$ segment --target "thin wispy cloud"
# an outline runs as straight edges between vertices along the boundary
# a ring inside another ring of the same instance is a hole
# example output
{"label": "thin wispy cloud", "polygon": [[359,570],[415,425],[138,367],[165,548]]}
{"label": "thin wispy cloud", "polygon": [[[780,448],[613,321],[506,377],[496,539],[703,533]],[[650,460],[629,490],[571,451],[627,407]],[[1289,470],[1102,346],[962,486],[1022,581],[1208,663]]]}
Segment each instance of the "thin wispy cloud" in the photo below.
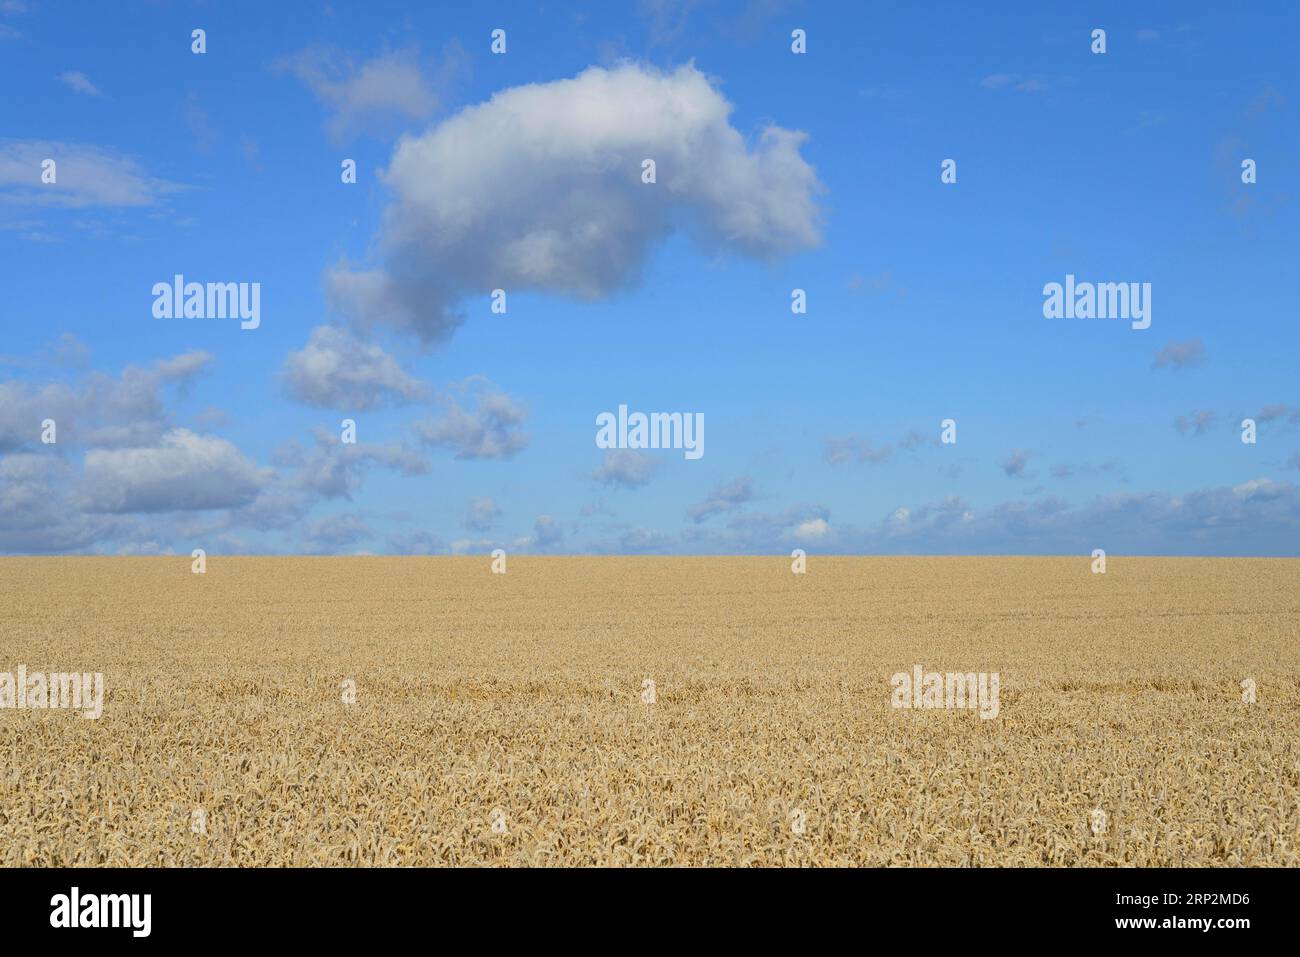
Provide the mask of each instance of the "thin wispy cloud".
{"label": "thin wispy cloud", "polygon": [[104,95],[90,80],[84,73],[77,71],[69,71],[58,75],[57,79],[74,92],[80,94],[95,97],[103,97]]}
{"label": "thin wispy cloud", "polygon": [[1169,369],[1175,371],[1198,366],[1204,363],[1206,356],[1206,351],[1200,337],[1180,342],[1172,342],[1163,347],[1156,356],[1152,364],[1152,369]]}
{"label": "thin wispy cloud", "polygon": [[[0,204],[66,207],[71,208],[155,206],[184,189],[182,185],[148,174],[136,159],[110,148],[56,141],[0,139]],[[42,171],[45,160],[54,160],[57,180],[53,183],[42,183]]]}
{"label": "thin wispy cloud", "polygon": [[[335,142],[357,132],[368,130],[393,118],[409,121],[428,119],[441,104],[434,79],[415,48],[383,52],[369,59],[360,60],[336,47],[315,47],[275,60],[273,68],[297,77],[329,111],[327,128]],[[444,53],[442,77],[459,68],[461,54],[456,47],[449,47]]]}

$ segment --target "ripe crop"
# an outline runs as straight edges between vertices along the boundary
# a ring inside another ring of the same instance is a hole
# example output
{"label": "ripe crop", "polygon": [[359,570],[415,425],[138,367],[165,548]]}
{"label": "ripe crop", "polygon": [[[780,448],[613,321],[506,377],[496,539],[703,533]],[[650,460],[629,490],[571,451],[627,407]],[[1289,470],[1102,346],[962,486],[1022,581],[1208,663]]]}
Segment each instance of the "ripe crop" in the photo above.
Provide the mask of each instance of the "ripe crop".
{"label": "ripe crop", "polygon": [[[103,717],[87,721],[65,710],[0,709],[0,865],[1048,865],[1300,865],[1300,560],[1111,558],[1107,574],[1092,574],[1084,558],[809,558],[805,574],[792,574],[789,558],[510,557],[508,574],[491,574],[489,558],[254,558],[211,555],[201,576],[186,558],[0,558],[0,673],[26,668],[104,674]],[[890,676],[920,666],[930,671],[999,673],[1000,709],[991,721],[970,710],[892,708]]]}

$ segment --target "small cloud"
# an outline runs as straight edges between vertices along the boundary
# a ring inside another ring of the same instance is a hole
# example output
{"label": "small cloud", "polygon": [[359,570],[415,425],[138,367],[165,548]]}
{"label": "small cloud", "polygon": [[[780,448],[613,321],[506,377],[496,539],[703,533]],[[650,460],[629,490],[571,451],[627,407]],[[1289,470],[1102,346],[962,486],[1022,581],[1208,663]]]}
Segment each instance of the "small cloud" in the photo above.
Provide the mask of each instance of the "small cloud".
{"label": "small cloud", "polygon": [[245,161],[251,166],[260,171],[262,167],[260,160],[260,148],[256,140],[252,137],[245,133],[241,133],[240,138],[240,151]]}
{"label": "small cloud", "polygon": [[79,94],[102,98],[104,94],[93,84],[85,74],[78,71],[69,71],[58,75],[57,79],[66,85],[74,92]]}
{"label": "small cloud", "polygon": [[229,424],[231,420],[227,413],[214,405],[208,405],[194,417],[195,424],[206,430],[218,429]]}
{"label": "small cloud", "polygon": [[1114,472],[1120,470],[1120,462],[1114,458],[1098,464],[1082,462],[1076,463],[1063,463],[1053,466],[1049,471],[1052,477],[1058,479],[1067,479],[1083,475],[1096,475]]}
{"label": "small cloud", "polygon": [[1027,451],[1019,448],[1014,450],[1010,457],[1002,462],[1000,466],[1006,475],[1010,477],[1023,477],[1025,468],[1029,457]]}
{"label": "small cloud", "polygon": [[386,541],[387,551],[392,554],[403,555],[426,555],[439,553],[443,551],[445,546],[435,535],[427,531],[398,532],[389,536]]}
{"label": "small cloud", "polygon": [[659,459],[647,453],[630,449],[612,449],[605,452],[602,463],[592,474],[592,478],[603,485],[630,488],[640,487],[648,483],[660,463]]}
{"label": "small cloud", "polygon": [[361,342],[346,330],[333,326],[319,326],[312,330],[307,344],[302,350],[288,354],[282,376],[288,393],[299,401],[318,407],[344,410],[367,411],[389,404],[401,404],[422,398],[426,392],[424,384],[408,375],[391,356],[378,346]]}
{"label": "small cloud", "polygon": [[873,447],[870,442],[854,434],[842,437],[826,436],[823,440],[823,460],[829,465],[836,466],[852,462],[878,464],[888,461],[894,451],[892,446]]}
{"label": "small cloud", "polygon": [[1286,98],[1272,86],[1266,86],[1261,92],[1251,99],[1246,111],[1247,118],[1254,119],[1267,112],[1271,107],[1280,107],[1286,104]]}
{"label": "small cloud", "polygon": [[1169,343],[1158,353],[1152,365],[1153,369],[1169,368],[1174,371],[1203,364],[1205,357],[1205,350],[1200,337],[1181,342]]}
{"label": "small cloud", "polygon": [[492,497],[475,497],[468,502],[463,521],[463,526],[472,531],[484,531],[489,530],[503,512]]}
{"label": "small cloud", "polygon": [[829,530],[829,524],[825,519],[818,517],[801,523],[796,526],[793,532],[795,538],[807,540],[822,538]]}
{"label": "small cloud", "polygon": [[196,93],[190,93],[186,98],[182,107],[182,120],[193,137],[195,149],[204,154],[209,152],[216,137],[209,114],[202,105]]}
{"label": "small cloud", "polygon": [[886,102],[896,102],[907,98],[911,91],[900,87],[884,85],[877,85],[866,88],[860,89],[858,94],[865,98]]}
{"label": "small cloud", "polygon": [[847,286],[852,291],[860,291],[867,288],[874,292],[884,292],[890,289],[892,281],[891,272],[887,270],[874,277],[869,278],[857,273],[850,277]]}
{"label": "small cloud", "polygon": [[[383,53],[360,64],[337,48],[325,47],[306,50],[274,61],[273,68],[297,77],[332,112],[327,126],[331,135],[337,142],[353,131],[367,127],[382,118],[396,116],[412,120],[426,120],[439,106],[439,98],[423,72],[416,49]],[[453,69],[462,57],[454,46],[445,52],[446,68]]]}
{"label": "small cloud", "polygon": [[427,445],[454,448],[456,459],[508,459],[527,446],[529,437],[519,428],[527,416],[526,410],[513,399],[480,376],[467,379],[453,387],[454,391],[467,395],[472,403],[472,408],[465,408],[451,394],[441,398],[445,413],[441,419],[416,422],[416,432]]}
{"label": "small cloud", "polygon": [[1070,81],[1066,78],[1052,78],[1042,75],[1024,75],[1013,73],[999,73],[986,76],[978,82],[981,88],[992,91],[1010,91],[1024,93],[1046,93],[1055,85],[1068,85]]}
{"label": "small cloud", "polygon": [[1255,416],[1256,422],[1263,423],[1285,420],[1291,424],[1295,424],[1300,421],[1300,409],[1286,404],[1278,404],[1267,405]]}
{"label": "small cloud", "polygon": [[1195,410],[1189,415],[1179,415],[1173,424],[1179,433],[1186,434],[1190,431],[1194,435],[1202,435],[1212,426],[1216,418],[1215,413],[1210,410]]}
{"label": "small cloud", "polygon": [[228,441],[212,436],[202,436],[184,429],[173,429],[155,447],[89,450],[85,455],[83,510],[104,513],[153,512],[233,508],[248,504],[272,477],[271,470],[256,466]]}
{"label": "small cloud", "polygon": [[339,442],[337,433],[319,429],[315,431],[315,445],[310,449],[303,449],[295,442],[287,442],[275,451],[274,461],[278,466],[295,469],[292,485],[322,498],[349,498],[361,487],[367,465],[377,465],[410,476],[428,473],[428,465],[418,452],[399,442],[376,444]]}
{"label": "small cloud", "polygon": [[980,86],[986,89],[995,90],[1007,88],[1017,81],[1017,75],[1004,73],[1002,74],[994,74],[984,77],[980,82]]}
{"label": "small cloud", "polygon": [[[150,206],[157,205],[163,197],[185,187],[150,176],[143,172],[136,160],[110,149],[81,144],[54,141],[0,139],[0,201],[21,205],[46,205],[72,208]],[[42,161],[53,158],[57,164],[57,183],[47,185],[40,182]]]}
{"label": "small cloud", "polygon": [[70,333],[64,332],[60,337],[54,351],[54,360],[57,364],[80,368],[84,368],[88,362],[89,350],[87,346]]}
{"label": "small cloud", "polygon": [[718,487],[704,500],[687,508],[687,517],[698,524],[713,515],[734,510],[752,499],[754,494],[751,479],[744,475]]}
{"label": "small cloud", "polygon": [[564,537],[564,531],[552,516],[542,515],[535,520],[534,531],[530,544],[544,548],[558,544]]}
{"label": "small cloud", "polygon": [[334,553],[367,538],[373,537],[374,532],[362,518],[354,514],[338,514],[311,521],[306,524],[303,530],[303,537],[306,550],[310,552]]}
{"label": "small cloud", "polygon": [[638,0],[636,13],[646,21],[651,46],[660,46],[674,43],[686,32],[688,20],[697,4],[692,0]]}

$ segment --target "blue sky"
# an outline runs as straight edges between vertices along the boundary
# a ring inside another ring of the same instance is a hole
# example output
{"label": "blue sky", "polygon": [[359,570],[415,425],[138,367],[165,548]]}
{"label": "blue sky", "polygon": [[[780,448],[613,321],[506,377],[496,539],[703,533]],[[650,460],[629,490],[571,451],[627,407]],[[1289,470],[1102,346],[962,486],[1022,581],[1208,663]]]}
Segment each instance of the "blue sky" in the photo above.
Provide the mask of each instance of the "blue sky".
{"label": "blue sky", "polygon": [[[0,376],[0,552],[477,553],[495,549],[568,553],[976,553],[1300,555],[1300,398],[1296,384],[1297,131],[1294,47],[1300,16],[1289,4],[926,5],[681,2],[476,5],[460,12],[416,4],[82,3],[0,0],[0,106],[0,255],[4,260]],[[704,415],[705,456],[597,448],[595,417],[618,408]],[[1070,274],[1082,281],[1151,283],[1152,323],[1043,317],[1043,287]],[[180,272],[191,281],[260,283],[261,322],[154,317],[151,288]],[[491,313],[491,289],[506,288],[507,314]],[[658,182],[639,181],[643,157],[656,158]],[[340,443],[341,419],[357,422],[357,444]],[[792,289],[807,290],[807,314],[791,314]],[[57,182],[41,183],[41,159],[57,160]],[[944,418],[957,421],[957,443],[939,442]],[[1242,159],[1257,161],[1257,183],[1241,183]],[[957,183],[940,182],[941,161],[957,161]],[[1240,441],[1244,417],[1257,420],[1257,442]],[[340,182],[343,159],[356,160],[357,183]],[[791,52],[793,29],[806,30],[807,53]],[[1106,53],[1091,52],[1093,29],[1106,29]],[[506,30],[506,54],[490,52],[495,28]],[[206,53],[191,52],[193,29],[206,30]],[[57,441],[41,442],[44,419],[57,422]]]}

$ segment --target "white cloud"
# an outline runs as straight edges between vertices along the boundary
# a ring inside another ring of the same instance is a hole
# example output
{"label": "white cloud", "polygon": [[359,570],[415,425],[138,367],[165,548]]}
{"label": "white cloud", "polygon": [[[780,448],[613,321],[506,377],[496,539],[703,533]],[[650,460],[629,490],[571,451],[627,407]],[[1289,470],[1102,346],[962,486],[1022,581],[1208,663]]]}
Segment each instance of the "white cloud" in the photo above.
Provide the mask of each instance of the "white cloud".
{"label": "white cloud", "polygon": [[158,361],[147,367],[128,366],[117,379],[102,372],[92,372],[74,384],[55,382],[38,385],[17,381],[0,382],[0,451],[14,450],[38,444],[41,422],[48,418],[55,420],[59,447],[150,445],[171,427],[171,417],[163,403],[162,388],[167,385],[184,389],[213,361],[207,352],[194,351]]}
{"label": "white cloud", "polygon": [[58,75],[57,79],[76,93],[96,97],[103,97],[103,93],[93,84],[85,74],[78,71],[69,71]]}
{"label": "white cloud", "polygon": [[391,554],[408,555],[423,555],[434,554],[444,551],[445,547],[440,539],[435,535],[427,531],[419,530],[415,531],[405,531],[392,534],[386,540],[386,552]]}
{"label": "white cloud", "polygon": [[984,76],[980,82],[981,88],[994,91],[1008,90],[1024,93],[1045,93],[1056,86],[1062,85],[1069,86],[1074,81],[1067,77],[1050,77],[1038,74],[1024,75],[1013,73],[1001,73]]}
{"label": "white cloud", "polygon": [[1175,420],[1175,428],[1181,433],[1191,431],[1196,435],[1203,435],[1214,423],[1217,415],[1211,410],[1195,410],[1189,415],[1179,415]]}
{"label": "white cloud", "polygon": [[470,500],[467,505],[464,520],[464,526],[473,531],[486,531],[492,526],[503,512],[492,497],[477,497]]}
{"label": "white cloud", "polygon": [[612,449],[605,451],[601,464],[592,472],[592,478],[603,485],[634,488],[647,484],[660,464],[660,459],[648,453],[630,449]]}
{"label": "white cloud", "polygon": [[303,539],[309,551],[321,553],[332,553],[373,536],[374,532],[359,515],[352,514],[336,514],[308,522],[303,531]]}
{"label": "white cloud", "polygon": [[[145,174],[134,159],[112,150],[89,145],[51,141],[0,139],[0,202],[21,205],[44,205],[74,208],[147,206],[156,205],[163,197],[185,187]],[[42,183],[42,161],[52,158],[56,163],[57,182],[51,184]]]}
{"label": "white cloud", "polygon": [[[333,306],[361,325],[379,321],[412,331],[428,342],[443,339],[463,320],[456,307],[462,298],[493,290],[540,290],[593,300],[635,282],[652,246],[677,227],[688,229],[707,250],[729,250],[764,260],[819,244],[819,213],[812,196],[821,189],[814,169],[799,155],[805,134],[769,125],[750,143],[728,122],[732,106],[693,64],[668,73],[626,63],[614,69],[590,68],[575,78],[511,88],[463,110],[422,135],[402,137],[383,177],[394,193],[379,241],[384,261],[378,268],[355,268],[343,262],[326,277]],[[648,186],[641,181],[643,159],[657,163],[657,183]]]}
{"label": "white cloud", "polygon": [[532,546],[546,548],[559,544],[564,538],[563,528],[549,515],[542,515],[536,519],[534,527],[534,534],[532,538]]}
{"label": "white cloud", "polygon": [[870,441],[853,434],[844,437],[826,436],[823,440],[823,460],[828,464],[836,466],[855,461],[861,463],[882,464],[892,457],[894,450],[893,446],[888,445],[877,447],[872,445]]}
{"label": "white cloud", "polygon": [[117,517],[84,515],[68,500],[67,483],[73,472],[72,466],[62,458],[40,453],[19,453],[0,458],[0,552],[26,554],[80,552],[94,547],[96,543],[123,530],[124,521]]}
{"label": "white cloud", "polygon": [[314,447],[308,451],[290,442],[276,452],[276,465],[297,470],[289,483],[294,486],[325,498],[349,498],[361,487],[365,466],[374,464],[411,476],[428,473],[428,464],[418,452],[399,442],[377,444],[357,443],[342,443],[337,435],[318,429]]}
{"label": "white cloud", "polygon": [[1025,449],[1016,448],[1007,459],[1000,463],[1000,467],[1008,477],[1023,477],[1028,460],[1029,454]]}
{"label": "white cloud", "polygon": [[741,476],[714,489],[707,498],[688,507],[686,516],[698,524],[713,515],[734,510],[753,498],[752,480],[746,476]]}
{"label": "white cloud", "polygon": [[818,539],[825,536],[829,529],[829,525],[824,519],[819,517],[800,523],[794,530],[794,537],[801,539]]}
{"label": "white cloud", "polygon": [[440,419],[415,423],[416,432],[427,445],[454,449],[457,459],[476,459],[509,458],[526,447],[529,437],[519,429],[527,415],[526,410],[514,400],[482,377],[472,377],[454,387],[454,391],[467,394],[472,401],[472,408],[466,409],[450,394],[442,398],[444,413]]}
{"label": "white cloud", "polygon": [[315,48],[278,60],[275,66],[299,78],[331,112],[328,126],[331,136],[338,140],[351,132],[365,127],[377,118],[390,115],[418,120],[428,118],[439,105],[439,98],[422,72],[418,57],[414,50],[387,52],[359,64],[335,48]]}
{"label": "white cloud", "polygon": [[1300,421],[1300,408],[1283,403],[1275,403],[1263,407],[1255,416],[1258,423],[1265,423],[1276,421],[1285,421],[1291,424],[1295,424]]}
{"label": "white cloud", "polygon": [[107,450],[95,449],[86,453],[82,484],[84,511],[113,513],[232,508],[248,504],[271,478],[271,471],[254,465],[231,443],[215,436],[202,436],[185,429],[175,429],[163,436],[158,446]]}
{"label": "white cloud", "polygon": [[345,330],[334,326],[319,326],[312,331],[307,345],[300,351],[290,353],[286,361],[283,376],[290,395],[309,404],[325,408],[364,411],[391,403],[395,404],[417,400],[426,393],[424,385],[406,373],[392,357],[377,345],[360,342]]}
{"label": "white cloud", "polygon": [[1173,370],[1177,370],[1203,364],[1206,353],[1202,340],[1198,337],[1181,342],[1171,342],[1162,348],[1153,362],[1152,368],[1169,368]]}

